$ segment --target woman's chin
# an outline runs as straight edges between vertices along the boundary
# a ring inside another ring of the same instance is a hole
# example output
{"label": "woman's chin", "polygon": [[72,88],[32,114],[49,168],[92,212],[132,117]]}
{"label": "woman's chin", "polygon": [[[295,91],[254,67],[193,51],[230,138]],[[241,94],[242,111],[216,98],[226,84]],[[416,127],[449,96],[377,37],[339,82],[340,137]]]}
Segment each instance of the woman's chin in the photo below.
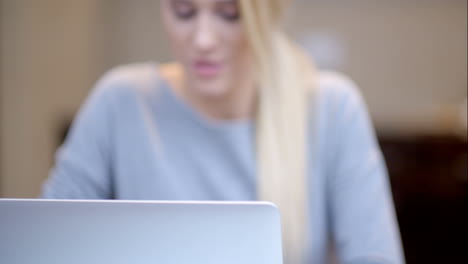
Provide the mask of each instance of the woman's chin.
{"label": "woman's chin", "polygon": [[225,96],[228,92],[228,90],[227,85],[222,82],[214,80],[212,80],[208,82],[205,81],[197,83],[198,84],[193,87],[194,92],[201,96],[209,98],[214,98],[221,97]]}

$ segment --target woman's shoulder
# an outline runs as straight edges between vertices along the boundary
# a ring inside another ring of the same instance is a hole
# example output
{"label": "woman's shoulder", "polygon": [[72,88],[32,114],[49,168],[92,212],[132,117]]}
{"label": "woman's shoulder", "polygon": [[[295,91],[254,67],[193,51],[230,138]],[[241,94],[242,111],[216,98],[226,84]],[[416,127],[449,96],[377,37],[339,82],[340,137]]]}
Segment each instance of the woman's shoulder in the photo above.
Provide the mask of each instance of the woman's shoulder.
{"label": "woman's shoulder", "polygon": [[318,102],[321,110],[327,112],[338,112],[349,111],[353,109],[365,107],[365,103],[359,87],[351,78],[342,73],[331,71],[321,71],[318,73],[317,88]]}
{"label": "woman's shoulder", "polygon": [[353,80],[342,73],[324,71],[319,73],[318,81],[317,96],[311,97],[316,101],[311,102],[310,117],[318,130],[321,136],[327,138],[326,142],[334,142],[344,135],[342,133],[349,133],[352,128],[365,131],[367,126],[371,125],[371,120],[367,106],[363,96],[358,86]]}
{"label": "woman's shoulder", "polygon": [[351,78],[344,74],[339,72],[331,71],[320,71],[318,74],[318,83],[319,95],[328,99],[336,100],[340,100],[348,99],[354,97],[361,97],[361,93],[358,86]]}
{"label": "woman's shoulder", "polygon": [[157,63],[147,62],[145,63],[137,63],[122,65],[113,68],[104,74],[97,83],[95,89],[99,92],[116,94],[129,92],[130,91],[143,91],[155,86],[152,84],[159,82],[160,77],[159,77]]}

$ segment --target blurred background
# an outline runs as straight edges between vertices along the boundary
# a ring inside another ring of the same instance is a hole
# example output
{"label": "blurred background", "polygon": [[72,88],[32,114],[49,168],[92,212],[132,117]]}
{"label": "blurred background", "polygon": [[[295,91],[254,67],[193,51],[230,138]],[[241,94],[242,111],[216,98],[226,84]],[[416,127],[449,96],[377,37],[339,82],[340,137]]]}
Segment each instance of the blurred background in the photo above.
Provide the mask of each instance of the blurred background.
{"label": "blurred background", "polygon": [[[467,0],[296,0],[284,27],[308,52],[322,69],[342,71],[358,83],[368,104],[389,169],[391,183],[408,263],[468,263],[467,205],[467,76]],[[171,59],[159,20],[158,0],[0,0],[0,197],[26,198],[39,196],[42,182],[53,164],[53,156],[76,112],[97,79],[106,71],[119,64],[146,61],[166,62]]]}

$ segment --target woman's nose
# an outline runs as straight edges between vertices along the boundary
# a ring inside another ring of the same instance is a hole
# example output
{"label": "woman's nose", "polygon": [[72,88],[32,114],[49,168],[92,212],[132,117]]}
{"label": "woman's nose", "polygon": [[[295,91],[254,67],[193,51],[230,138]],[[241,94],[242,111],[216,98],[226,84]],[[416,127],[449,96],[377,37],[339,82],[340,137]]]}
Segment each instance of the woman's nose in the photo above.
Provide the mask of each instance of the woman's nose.
{"label": "woman's nose", "polygon": [[216,46],[218,41],[215,27],[214,22],[210,20],[207,16],[203,17],[203,16],[199,18],[194,35],[194,45],[197,50],[201,52],[207,52],[213,50]]}

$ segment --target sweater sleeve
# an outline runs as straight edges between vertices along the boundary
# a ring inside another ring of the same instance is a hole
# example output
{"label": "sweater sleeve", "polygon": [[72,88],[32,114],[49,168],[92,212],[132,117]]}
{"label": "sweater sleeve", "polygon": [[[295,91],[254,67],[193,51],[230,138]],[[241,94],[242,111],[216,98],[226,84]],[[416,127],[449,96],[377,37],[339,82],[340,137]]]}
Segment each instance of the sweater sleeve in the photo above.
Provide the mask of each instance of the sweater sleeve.
{"label": "sweater sleeve", "polygon": [[329,182],[328,186],[329,204],[333,236],[340,262],[347,264],[362,263],[391,264],[404,263],[399,232],[389,182],[385,165],[368,112],[362,97],[354,83],[342,76],[336,76],[333,85],[334,108],[330,117],[332,121],[330,150],[331,152],[329,166],[327,170]]}
{"label": "sweater sleeve", "polygon": [[112,194],[111,169],[111,149],[113,114],[112,103],[116,86],[119,86],[115,70],[107,74],[99,81],[86,101],[81,108],[73,124],[65,142],[56,154],[56,159],[55,166],[51,171],[48,180],[44,183],[42,193],[42,198],[53,199],[104,199],[111,198]]}

